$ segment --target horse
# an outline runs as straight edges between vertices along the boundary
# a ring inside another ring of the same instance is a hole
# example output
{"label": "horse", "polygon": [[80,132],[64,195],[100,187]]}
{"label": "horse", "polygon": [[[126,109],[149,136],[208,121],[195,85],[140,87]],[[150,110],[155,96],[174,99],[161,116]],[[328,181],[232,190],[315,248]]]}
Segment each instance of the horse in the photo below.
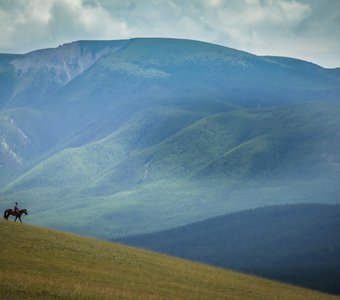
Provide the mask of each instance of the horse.
{"label": "horse", "polygon": [[11,209],[6,209],[4,212],[4,217],[7,221],[9,219],[7,218],[11,215],[15,216],[15,221],[14,219],[15,223],[18,217],[19,219],[22,224],[21,215],[23,214],[27,215],[28,213],[26,209],[15,210]]}

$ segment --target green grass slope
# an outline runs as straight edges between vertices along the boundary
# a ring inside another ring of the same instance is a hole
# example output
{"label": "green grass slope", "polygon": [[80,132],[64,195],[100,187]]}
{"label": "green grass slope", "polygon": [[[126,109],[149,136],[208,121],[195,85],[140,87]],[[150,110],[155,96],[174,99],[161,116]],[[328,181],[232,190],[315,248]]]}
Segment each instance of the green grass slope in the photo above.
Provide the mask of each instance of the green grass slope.
{"label": "green grass slope", "polygon": [[204,118],[197,113],[178,110],[171,110],[166,113],[161,109],[141,112],[131,118],[117,130],[98,141],[76,148],[69,148],[56,154],[35,167],[12,183],[8,191],[28,189],[32,187],[66,187],[72,184],[77,190],[94,188],[102,194],[110,194],[143,182],[152,182],[163,179],[193,178],[197,179],[212,178],[220,178],[233,179],[277,177],[284,178],[319,177],[325,173],[337,173],[340,158],[337,150],[340,146],[338,135],[340,124],[338,117],[340,110],[340,105],[318,105],[295,106],[291,108],[283,108],[254,111],[238,110],[220,114],[215,114]]}
{"label": "green grass slope", "polygon": [[165,231],[151,234],[124,238],[118,241],[132,246],[144,248],[191,260],[274,279],[334,294],[340,294],[340,205],[304,204],[296,204],[294,205],[272,206],[225,215]]}
{"label": "green grass slope", "polygon": [[28,225],[18,224],[11,222],[0,221],[0,299],[7,299],[275,299],[340,299],[333,296],[240,274],[193,263],[161,255],[96,240],[89,239],[60,232],[32,227]]}
{"label": "green grass slope", "polygon": [[41,155],[48,149],[60,140],[63,132],[63,128],[60,123],[56,114],[27,108],[16,108],[14,109],[8,109],[0,110],[0,185],[2,185],[24,172],[27,168],[41,159]]}
{"label": "green grass slope", "polygon": [[76,147],[68,147],[64,150],[60,151],[32,169],[17,183],[20,185],[15,187],[16,190],[25,189],[32,186],[45,187],[65,187],[72,186],[76,189],[81,188],[88,185],[96,179],[114,168],[122,159],[129,160],[132,155],[152,146],[161,142],[204,116],[205,114],[176,109],[170,109],[166,110],[158,109],[140,111],[133,115],[127,120],[112,132],[99,140],[91,141],[82,146]]}
{"label": "green grass slope", "polygon": [[102,138],[77,147],[69,147],[51,156],[28,171],[1,191],[4,201],[0,205],[1,210],[10,207],[18,198],[22,206],[32,211],[29,222],[107,239],[127,235],[151,232],[187,224],[225,213],[267,205],[303,202],[338,203],[340,194],[339,186],[340,146],[340,105],[319,103],[278,108],[249,110],[233,108],[220,113],[206,114],[193,110],[156,108],[135,113],[111,133]]}

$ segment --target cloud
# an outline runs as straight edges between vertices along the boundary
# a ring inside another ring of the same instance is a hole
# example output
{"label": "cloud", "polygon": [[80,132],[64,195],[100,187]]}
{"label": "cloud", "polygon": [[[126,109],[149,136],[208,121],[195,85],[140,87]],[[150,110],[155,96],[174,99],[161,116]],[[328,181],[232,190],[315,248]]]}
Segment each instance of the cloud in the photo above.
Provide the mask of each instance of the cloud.
{"label": "cloud", "polygon": [[48,25],[53,36],[61,38],[78,36],[82,39],[104,39],[127,38],[130,34],[126,23],[122,20],[112,18],[109,12],[96,3],[88,4],[90,3],[84,3],[80,0],[74,0],[70,1],[64,0],[58,0],[60,1],[55,1],[51,9],[52,18]]}
{"label": "cloud", "polygon": [[128,38],[130,35],[127,25],[122,19],[113,19],[108,11],[104,9],[98,2],[83,2],[80,0],[35,0],[33,1],[16,1],[15,5],[10,7],[0,8],[0,16],[2,20],[2,30],[0,34],[0,47],[5,50],[10,50],[14,47],[17,47],[17,51],[21,52],[31,48],[30,50],[48,47],[53,47],[68,41],[83,39],[105,39]]}
{"label": "cloud", "polygon": [[10,49],[17,45],[24,48],[33,40],[43,32],[43,28],[47,23],[50,17],[49,10],[52,3],[36,0],[38,1],[32,2],[18,1],[15,6],[11,6],[1,7],[0,12],[1,26],[2,30],[0,32],[0,46],[4,49]]}
{"label": "cloud", "polygon": [[219,32],[220,36],[238,47],[245,48],[260,46],[265,45],[267,41],[272,42],[272,38],[278,37],[282,38],[293,33],[295,27],[305,20],[309,13],[310,8],[307,4],[303,4],[293,1],[270,1],[246,0],[244,1],[232,1],[216,3],[212,6],[210,2],[205,8],[206,14],[205,21],[209,26]]}

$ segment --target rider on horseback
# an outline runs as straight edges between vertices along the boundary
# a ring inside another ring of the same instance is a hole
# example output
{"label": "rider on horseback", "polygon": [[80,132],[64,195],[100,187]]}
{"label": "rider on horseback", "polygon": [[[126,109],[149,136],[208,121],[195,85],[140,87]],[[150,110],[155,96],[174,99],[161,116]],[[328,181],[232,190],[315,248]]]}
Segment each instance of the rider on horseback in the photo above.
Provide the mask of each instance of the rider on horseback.
{"label": "rider on horseback", "polygon": [[19,210],[18,202],[16,202],[15,205],[14,210],[15,212]]}

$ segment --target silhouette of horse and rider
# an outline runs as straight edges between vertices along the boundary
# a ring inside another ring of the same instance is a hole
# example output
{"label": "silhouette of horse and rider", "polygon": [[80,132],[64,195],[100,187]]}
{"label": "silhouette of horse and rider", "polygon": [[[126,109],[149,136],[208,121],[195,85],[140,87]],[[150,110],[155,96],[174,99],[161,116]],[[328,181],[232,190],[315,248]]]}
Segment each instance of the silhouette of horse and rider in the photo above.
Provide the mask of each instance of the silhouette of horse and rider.
{"label": "silhouette of horse and rider", "polygon": [[23,214],[27,215],[28,213],[26,209],[19,209],[18,203],[16,202],[14,209],[6,209],[4,212],[4,217],[7,221],[10,215],[11,215],[15,216],[15,223],[18,218],[22,224],[21,215]]}

